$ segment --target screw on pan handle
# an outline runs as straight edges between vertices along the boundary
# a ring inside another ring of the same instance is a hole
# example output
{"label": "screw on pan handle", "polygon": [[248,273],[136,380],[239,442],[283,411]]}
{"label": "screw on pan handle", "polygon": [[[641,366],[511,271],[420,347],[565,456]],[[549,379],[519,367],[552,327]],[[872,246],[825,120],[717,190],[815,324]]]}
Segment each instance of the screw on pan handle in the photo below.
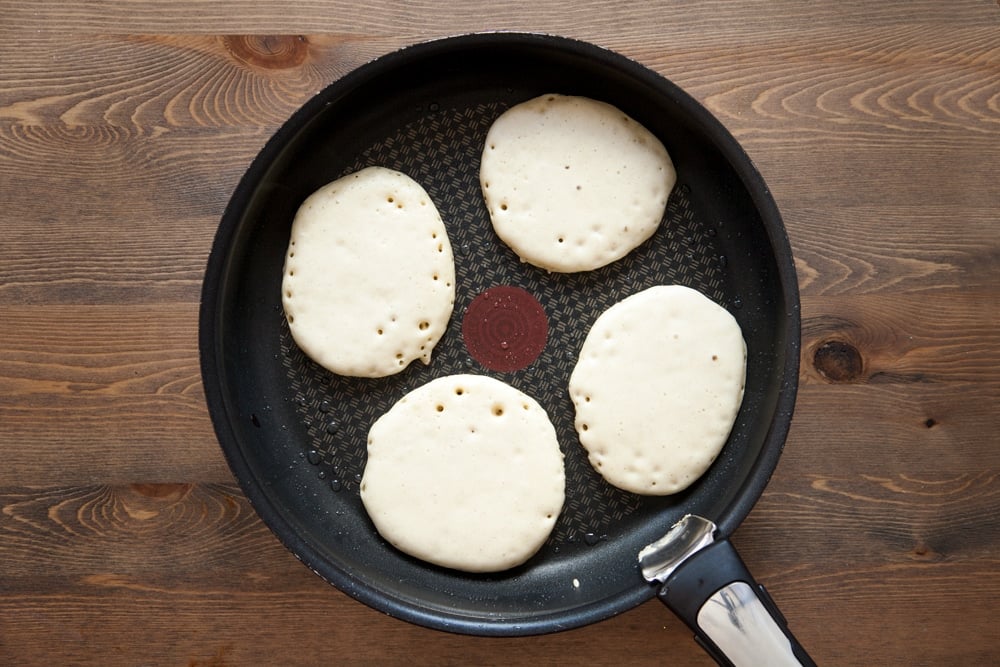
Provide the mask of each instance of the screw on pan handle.
{"label": "screw on pan handle", "polygon": [[668,578],[658,593],[659,599],[685,622],[695,633],[696,641],[723,667],[754,667],[765,665],[772,667],[815,667],[815,663],[808,655],[789,630],[785,619],[763,587],[756,582],[731,543],[724,539],[706,546],[683,562]]}

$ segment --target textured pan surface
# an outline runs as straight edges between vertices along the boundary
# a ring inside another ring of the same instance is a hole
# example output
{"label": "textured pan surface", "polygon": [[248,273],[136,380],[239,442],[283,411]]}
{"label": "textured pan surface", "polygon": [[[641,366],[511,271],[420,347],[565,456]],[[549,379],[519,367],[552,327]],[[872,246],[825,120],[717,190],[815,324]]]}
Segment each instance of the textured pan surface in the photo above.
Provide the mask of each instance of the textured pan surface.
{"label": "textured pan surface", "polygon": [[[208,404],[226,458],[256,509],[289,549],[325,579],[376,608],[436,628],[479,634],[531,634],[578,626],[625,610],[653,595],[639,573],[636,554],[688,511],[712,518],[727,535],[750,510],[776,464],[791,417],[798,358],[798,301],[790,254],[781,221],[762,181],[734,140],[700,106],[664,79],[624,58],[589,45],[548,36],[497,34],[466,36],[415,46],[379,59],[335,83],[300,110],[265,147],[237,189],[221,223],[206,275],[201,316],[202,367]],[[566,458],[567,502],[548,544],[524,566],[497,575],[469,575],[433,567],[396,552],[376,534],[357,496],[368,426],[405,392],[438,376],[461,372],[493,375],[536,397],[552,417]],[[443,215],[457,263],[455,313],[429,367],[416,363],[397,376],[378,380],[340,378],[306,359],[292,341],[279,304],[282,263],[293,213],[308,194],[328,181],[371,164],[404,171],[423,185]],[[610,305],[641,289],[664,282],[692,286],[727,307],[739,320],[748,344],[748,378],[743,408],[729,442],[709,472],[687,492],[672,497],[643,498],[611,488],[591,468],[576,437],[566,383],[591,322]],[[483,139],[493,119],[512,104],[548,92],[584,95],[615,104],[659,136],[675,161],[679,178],[658,234],[624,259],[594,272],[553,275],[523,263],[494,236],[479,188],[478,171]],[[539,358],[522,371],[497,373],[480,366],[465,350],[461,329],[464,310],[478,293],[497,285],[516,285],[534,294],[548,315],[549,339]]]}

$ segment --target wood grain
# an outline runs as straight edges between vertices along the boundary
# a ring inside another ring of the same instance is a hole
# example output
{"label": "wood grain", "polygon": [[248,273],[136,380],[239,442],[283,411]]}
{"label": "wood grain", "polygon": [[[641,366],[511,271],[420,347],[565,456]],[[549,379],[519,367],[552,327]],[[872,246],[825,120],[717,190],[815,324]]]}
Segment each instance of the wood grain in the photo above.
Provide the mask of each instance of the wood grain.
{"label": "wood grain", "polygon": [[[1000,301],[994,293],[965,293],[960,298],[946,292],[920,295],[837,298],[817,298],[808,302],[803,310],[803,354],[807,361],[814,360],[819,345],[831,340],[843,341],[858,350],[862,363],[859,375],[842,381],[876,383],[953,383],[976,382],[985,390],[999,391],[990,368],[1000,343],[996,327],[996,315],[1000,308]],[[805,382],[816,381],[815,364],[812,371],[807,369],[803,376]]]}
{"label": "wood grain", "polygon": [[[261,36],[246,35],[198,36],[109,35],[94,39],[72,38],[21,38],[3,46],[7,53],[31,52],[37,55],[31,59],[11,58],[15,71],[8,71],[8,82],[0,91],[3,102],[0,117],[24,126],[53,125],[70,129],[98,125],[119,128],[113,139],[161,133],[177,127],[270,127],[284,121],[292,111],[322,87],[364,62],[365,53],[345,52],[343,39],[327,35],[291,35]],[[375,40],[367,49],[392,49],[389,44]]]}
{"label": "wood grain", "polygon": [[821,665],[985,665],[1000,662],[994,619],[1000,610],[1000,357],[1000,195],[994,165],[1000,162],[1000,6],[993,0],[816,3],[719,0],[611,4],[595,0],[538,3],[334,2],[8,2],[0,29],[0,465],[0,664],[223,665],[290,664],[453,665],[478,664],[709,665],[684,626],[654,601],[591,627],[541,637],[487,640],[426,630],[375,612],[322,582],[290,554],[260,521],[232,478],[213,434],[200,381],[196,331],[201,279],[218,221],[241,175],[279,124],[321,88],[374,57],[411,43],[470,30],[519,29],[579,37],[621,52],[678,83],[716,115],[750,153],[780,206],[795,256],[802,298],[803,336],[798,403],[784,454],[763,497],[732,539],[777,600],[797,635]]}
{"label": "wood grain", "polygon": [[850,0],[817,7],[807,0],[791,0],[778,4],[760,0],[733,4],[725,0],[635,3],[614,13],[615,31],[608,31],[609,12],[602,0],[562,1],[526,5],[508,0],[492,2],[486,7],[463,3],[439,3],[427,0],[405,3],[374,3],[362,5],[341,1],[308,0],[287,8],[284,4],[232,1],[207,4],[193,0],[171,3],[155,0],[130,3],[127,8],[113,1],[61,3],[57,9],[20,0],[10,2],[4,27],[12,31],[36,31],[100,33],[158,32],[175,34],[210,33],[326,32],[355,35],[422,35],[445,32],[466,32],[490,29],[557,30],[633,40],[651,35],[706,40],[717,34],[720,38],[759,38],[761,34],[785,37],[799,31],[826,25],[837,34],[867,26],[899,26],[913,23],[948,26],[999,22],[993,0],[972,0],[944,5],[933,0],[871,4],[860,0]]}
{"label": "wood grain", "polygon": [[[794,251],[801,293],[807,297],[883,293],[940,294],[973,291],[987,296],[1000,277],[1000,259],[997,242],[997,209],[972,206],[881,206],[836,207],[828,209],[786,207],[781,211],[786,223],[799,229]],[[843,243],[849,234],[855,243]]]}
{"label": "wood grain", "polygon": [[197,304],[166,304],[157,306],[73,305],[36,305],[5,308],[0,360],[0,418],[3,428],[6,453],[0,484],[33,484],[56,478],[70,485],[94,480],[124,482],[196,480],[229,481],[230,477],[218,449],[204,403],[197,349]]}
{"label": "wood grain", "polygon": [[[482,640],[427,631],[386,618],[326,586],[293,559],[261,524],[234,485],[163,484],[116,486],[11,488],[0,497],[0,556],[6,556],[4,611],[32,609],[33,615],[3,613],[5,636],[31,637],[48,624],[63,626],[65,639],[46,653],[46,658],[68,662],[89,655],[86,644],[95,640],[110,648],[128,627],[149,637],[149,644],[129,647],[129,660],[155,660],[183,654],[206,660],[213,654],[198,654],[199,647],[229,647],[223,652],[236,663],[276,659],[305,665],[321,656],[363,659],[373,654],[394,665],[407,658],[423,665],[466,660],[495,665],[530,653],[547,664],[586,646],[587,660],[602,665],[619,664],[621,647],[590,640],[605,633],[638,633],[650,640],[630,648],[635,664],[657,664],[667,644],[679,664],[706,664],[687,642],[686,630],[654,601],[605,624],[545,637],[513,640]],[[803,640],[831,662],[854,655],[843,648],[853,641],[873,642],[867,659],[879,662],[988,658],[977,638],[991,629],[991,618],[972,615],[952,639],[963,648],[957,654],[915,628],[933,622],[937,609],[918,606],[927,598],[958,608],[974,604],[978,596],[998,596],[995,518],[1000,510],[1000,473],[969,474],[955,478],[863,475],[858,477],[817,474],[795,477],[782,492],[768,492],[735,538],[745,557],[786,610]],[[888,630],[878,619],[906,599],[918,605],[906,612],[914,624]],[[156,629],[164,616],[200,625],[184,638]],[[253,629],[257,647],[250,652],[240,618],[259,618],[260,609],[268,609],[268,623]],[[845,615],[853,621],[839,630],[820,632],[812,625],[829,614]],[[867,535],[864,551],[838,537],[848,532]],[[793,544],[774,543],[773,534],[789,530],[798,537]],[[434,656],[414,656],[412,645],[433,644]],[[9,656],[33,665],[32,656],[15,648]],[[381,647],[380,641],[411,646],[408,650]],[[361,624],[369,630],[352,638],[348,630]],[[822,618],[811,604],[818,599],[825,601]],[[316,632],[326,639],[315,645]],[[995,539],[984,543],[983,531]]]}

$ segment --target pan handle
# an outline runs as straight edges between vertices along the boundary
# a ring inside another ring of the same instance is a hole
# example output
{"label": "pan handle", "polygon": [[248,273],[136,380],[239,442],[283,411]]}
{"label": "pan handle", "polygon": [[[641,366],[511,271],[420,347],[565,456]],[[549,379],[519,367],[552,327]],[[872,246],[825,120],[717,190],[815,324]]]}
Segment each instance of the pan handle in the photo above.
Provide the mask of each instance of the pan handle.
{"label": "pan handle", "polygon": [[815,667],[815,663],[808,655],[789,630],[785,619],[762,585],[756,582],[735,549],[726,538],[702,548],[683,562],[668,578],[658,593],[659,599],[685,622],[695,633],[695,639],[720,665],[736,667],[767,665],[774,666]]}

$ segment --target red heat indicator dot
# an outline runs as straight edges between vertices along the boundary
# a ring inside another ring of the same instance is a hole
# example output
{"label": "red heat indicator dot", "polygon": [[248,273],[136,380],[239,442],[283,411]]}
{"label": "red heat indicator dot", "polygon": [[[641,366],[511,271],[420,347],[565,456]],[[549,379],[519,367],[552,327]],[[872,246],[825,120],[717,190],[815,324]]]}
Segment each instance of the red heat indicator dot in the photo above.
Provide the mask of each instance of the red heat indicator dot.
{"label": "red heat indicator dot", "polygon": [[463,339],[470,355],[485,367],[491,370],[504,372],[521,370],[529,365],[538,357],[545,346],[548,330],[547,316],[538,300],[526,290],[512,286],[497,286],[488,289],[476,296],[466,309],[462,326]]}

